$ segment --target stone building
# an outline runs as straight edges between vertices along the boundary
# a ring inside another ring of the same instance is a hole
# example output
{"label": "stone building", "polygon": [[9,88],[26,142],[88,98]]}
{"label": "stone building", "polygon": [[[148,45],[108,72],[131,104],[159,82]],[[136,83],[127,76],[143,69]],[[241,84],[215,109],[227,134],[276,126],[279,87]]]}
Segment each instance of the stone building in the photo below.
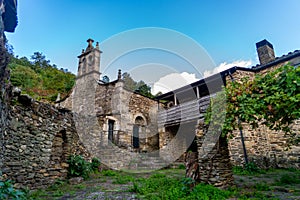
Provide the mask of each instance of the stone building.
{"label": "stone building", "polygon": [[[243,124],[243,130],[234,130],[233,137],[226,142],[227,138],[220,137],[221,127],[217,125],[207,127],[204,123],[204,114],[209,104],[211,97],[221,90],[222,86],[231,81],[237,81],[244,77],[252,78],[257,74],[264,74],[277,68],[284,65],[289,64],[296,67],[300,66],[300,51],[297,50],[281,57],[275,57],[274,49],[271,43],[266,40],[262,40],[256,44],[260,64],[249,68],[244,68],[236,66],[178,89],[169,92],[157,97],[157,100],[163,100],[169,102],[166,110],[160,110],[158,113],[158,126],[163,127],[165,131],[160,134],[161,138],[171,140],[179,134],[184,135],[183,143],[185,143],[188,152],[186,158],[187,176],[201,182],[205,182],[220,187],[228,187],[233,183],[231,165],[242,165],[245,163],[242,139],[244,140],[245,150],[248,156],[248,160],[263,168],[277,167],[290,168],[300,168],[300,150],[299,143],[291,146],[287,147],[289,137],[280,131],[272,131],[262,124],[258,129],[252,130],[248,124]],[[296,120],[292,126],[292,130],[299,136],[300,129],[299,120]],[[220,116],[216,115],[215,120],[222,120]],[[191,138],[196,138],[192,143]]]}
{"label": "stone building", "polygon": [[[221,72],[205,79],[200,80],[189,85],[161,95],[156,99],[172,102],[166,111],[159,112],[158,124],[164,126],[167,131],[164,133],[169,136],[163,138],[171,138],[175,136],[179,126],[188,122],[193,124],[193,132],[196,136],[201,135],[198,139],[198,146],[195,141],[190,148],[191,150],[198,149],[198,153],[208,148],[211,144],[206,144],[207,146],[203,147],[203,126],[197,126],[203,123],[203,114],[207,107],[210,98],[216,92],[221,90],[221,85],[225,85],[231,81],[237,81],[245,76],[251,78],[258,74],[264,74],[277,68],[284,65],[289,64],[296,67],[300,66],[300,51],[296,50],[280,57],[275,57],[274,49],[272,44],[266,40],[262,40],[256,44],[257,52],[261,64],[248,68],[244,68],[236,66]],[[241,165],[245,162],[241,138],[245,140],[245,148],[250,161],[254,162],[259,166],[264,168],[275,167],[282,167],[286,168],[291,167],[300,168],[300,149],[299,144],[293,145],[287,148],[287,142],[289,138],[283,132],[273,131],[262,125],[257,130],[252,130],[249,125],[243,123],[243,136],[241,136],[239,129],[233,132],[234,138],[229,140],[228,145],[231,163],[235,165]],[[292,126],[293,131],[299,135],[300,125],[297,119]],[[212,147],[217,143],[214,139],[211,145],[210,150],[214,151]],[[209,143],[211,139],[206,139]],[[199,160],[204,159],[199,157]],[[222,159],[226,160],[227,158]]]}
{"label": "stone building", "polygon": [[[245,143],[246,151],[249,157],[249,160],[254,162],[259,166],[263,168],[277,167],[284,168],[300,168],[300,148],[299,143],[289,146],[289,136],[284,133],[285,132],[271,130],[262,124],[257,130],[251,129],[249,125],[243,123],[243,132]],[[264,74],[277,68],[284,65],[289,64],[295,67],[299,67],[300,63],[300,51],[298,50],[289,53],[280,57],[275,57],[274,49],[272,44],[266,40],[262,40],[256,44],[257,51],[260,63],[247,71],[240,70],[232,76],[237,80],[243,77],[247,76],[251,78],[255,76],[255,74]],[[241,137],[239,131],[233,131],[234,138],[229,141],[229,147],[231,160],[234,165],[240,165],[244,162],[244,158],[241,141]],[[300,120],[296,120],[291,126],[291,130],[298,135],[295,137],[300,137]]]}
{"label": "stone building", "polygon": [[[130,163],[132,163],[132,157],[138,156],[138,153],[148,153],[157,151],[159,148],[159,139],[157,123],[157,119],[158,101],[129,90],[124,87],[124,82],[121,77],[121,70],[118,71],[116,80],[109,82],[100,81],[100,59],[101,51],[97,42],[94,48],[92,39],[87,39],[88,45],[78,57],[79,59],[78,70],[76,82],[72,92],[69,97],[60,103],[60,106],[68,108],[79,115],[81,119],[75,120],[79,126],[76,127],[81,138],[91,153],[113,168],[129,168]],[[113,162],[111,157],[116,158]],[[121,154],[118,156],[118,150]]]}

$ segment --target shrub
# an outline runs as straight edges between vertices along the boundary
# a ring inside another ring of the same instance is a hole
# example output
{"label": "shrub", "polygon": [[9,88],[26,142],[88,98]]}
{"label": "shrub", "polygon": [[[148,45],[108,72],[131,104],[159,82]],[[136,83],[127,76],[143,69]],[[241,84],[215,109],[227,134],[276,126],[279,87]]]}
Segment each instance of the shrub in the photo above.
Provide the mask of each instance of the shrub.
{"label": "shrub", "polygon": [[22,199],[26,199],[26,197],[25,193],[21,191],[14,188],[12,183],[11,180],[7,180],[5,181],[0,181],[0,199],[13,199],[17,200]]}
{"label": "shrub", "polygon": [[178,169],[186,169],[185,165],[184,164],[180,164],[179,166],[178,164]]}
{"label": "shrub", "polygon": [[97,158],[92,158],[91,167],[92,171],[97,172],[99,171],[99,167],[101,164],[100,160]]}
{"label": "shrub", "polygon": [[70,156],[67,161],[68,165],[69,163],[68,172],[68,177],[78,177],[80,176],[84,178],[85,179],[89,178],[90,173],[91,171],[91,167],[89,162],[85,161],[83,157],[79,155],[70,155]]}
{"label": "shrub", "polygon": [[233,173],[237,175],[252,175],[260,173],[265,173],[265,171],[258,168],[256,164],[252,162],[249,163],[244,165],[244,167],[238,166],[234,166],[233,169]]}
{"label": "shrub", "polygon": [[250,173],[250,174],[254,174],[259,172],[260,171],[256,164],[252,162],[247,163],[249,164],[245,164],[244,169]]}

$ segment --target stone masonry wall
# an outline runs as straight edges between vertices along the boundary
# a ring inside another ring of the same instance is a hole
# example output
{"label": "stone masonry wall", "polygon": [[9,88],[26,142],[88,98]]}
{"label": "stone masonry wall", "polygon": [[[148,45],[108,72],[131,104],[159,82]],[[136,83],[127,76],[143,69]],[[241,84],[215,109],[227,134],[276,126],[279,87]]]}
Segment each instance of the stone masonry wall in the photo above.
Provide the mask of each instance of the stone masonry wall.
{"label": "stone masonry wall", "polygon": [[37,188],[44,187],[55,182],[56,179],[64,179],[67,174],[67,165],[66,160],[70,154],[80,154],[86,157],[90,156],[82,145],[76,132],[72,113],[69,111],[55,109],[52,105],[36,102],[26,95],[22,95],[17,98],[13,99],[12,104],[10,107],[9,116],[10,120],[8,125],[8,129],[3,136],[4,138],[3,149],[3,161],[1,170],[6,177],[15,181],[16,186],[26,186],[30,188]]}
{"label": "stone masonry wall", "polygon": [[115,90],[115,84],[107,84],[103,85],[99,85],[96,89],[95,99],[96,109],[97,115],[110,115],[114,114],[112,112],[112,97]]}
{"label": "stone masonry wall", "polygon": [[136,117],[140,116],[140,115],[144,117],[145,119],[144,130],[145,131],[140,134],[142,145],[141,149],[147,149],[145,150],[150,151],[157,150],[159,147],[159,141],[157,123],[157,102],[153,100],[143,96],[139,94],[133,93],[130,97],[129,105],[128,110],[132,117],[132,122],[134,123]]}
{"label": "stone masonry wall", "polygon": [[8,61],[8,55],[6,51],[5,46],[3,31],[4,27],[3,26],[2,18],[0,16],[0,169],[2,168],[3,164],[4,154],[3,154],[5,149],[4,144],[5,140],[4,139],[4,135],[7,131],[7,127],[9,122],[8,115],[8,105],[11,97],[9,79],[9,74],[7,70],[6,69]]}
{"label": "stone masonry wall", "polygon": [[208,128],[200,119],[196,132],[197,152],[187,153],[186,160],[186,176],[192,178],[197,182],[205,183],[213,185],[220,188],[227,188],[233,185],[233,177],[230,159],[229,155],[228,144],[225,137],[219,136],[216,131],[221,131],[219,130],[214,130],[214,132],[208,132]]}
{"label": "stone masonry wall", "polygon": [[[289,141],[290,137],[281,131],[277,131],[271,130],[262,124],[258,129],[252,130],[247,124],[243,124],[243,132],[245,143],[247,153],[249,161],[256,163],[259,167],[264,168],[271,168],[269,167],[278,168],[300,168],[300,149],[299,145],[289,145]],[[240,135],[239,131],[234,131],[233,134],[234,138],[229,140],[229,148],[231,156],[232,163],[235,165],[240,165],[244,164],[244,158]],[[296,120],[292,126],[293,131],[298,134],[300,130],[300,120]]]}
{"label": "stone masonry wall", "polygon": [[66,177],[67,173],[67,167],[66,160],[69,154],[81,154],[88,157],[88,153],[80,142],[75,129],[72,113],[66,110],[58,110],[53,106],[35,101],[26,95],[20,95],[20,92],[14,92],[14,98],[9,79],[9,74],[6,68],[8,63],[8,55],[4,46],[4,40],[2,19],[0,16],[0,170],[2,174],[1,179],[12,179],[17,187],[26,186],[30,188],[38,188],[47,186],[52,183],[57,179],[62,179]]}

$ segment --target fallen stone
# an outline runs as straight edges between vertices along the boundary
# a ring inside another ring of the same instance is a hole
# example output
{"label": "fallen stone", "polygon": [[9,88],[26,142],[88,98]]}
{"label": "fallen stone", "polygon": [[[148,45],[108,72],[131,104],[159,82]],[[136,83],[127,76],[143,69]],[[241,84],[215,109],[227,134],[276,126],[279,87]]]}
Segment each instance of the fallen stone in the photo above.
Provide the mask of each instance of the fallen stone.
{"label": "fallen stone", "polygon": [[69,178],[69,183],[72,185],[78,184],[82,182],[83,182],[84,179],[81,177],[75,177],[70,179]]}

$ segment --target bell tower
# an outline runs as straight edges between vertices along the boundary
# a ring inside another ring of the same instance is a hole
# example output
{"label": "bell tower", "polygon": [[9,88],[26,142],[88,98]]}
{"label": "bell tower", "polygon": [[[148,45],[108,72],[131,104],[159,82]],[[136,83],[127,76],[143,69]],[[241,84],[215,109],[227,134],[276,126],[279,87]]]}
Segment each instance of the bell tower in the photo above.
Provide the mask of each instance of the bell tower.
{"label": "bell tower", "polygon": [[93,39],[89,39],[87,40],[88,44],[87,48],[84,50],[83,48],[81,55],[78,56],[79,60],[78,68],[77,77],[78,78],[82,77],[86,75],[90,75],[94,76],[95,79],[98,80],[100,79],[100,55],[102,52],[99,48],[99,43],[97,42],[95,48],[93,45],[94,40]]}

